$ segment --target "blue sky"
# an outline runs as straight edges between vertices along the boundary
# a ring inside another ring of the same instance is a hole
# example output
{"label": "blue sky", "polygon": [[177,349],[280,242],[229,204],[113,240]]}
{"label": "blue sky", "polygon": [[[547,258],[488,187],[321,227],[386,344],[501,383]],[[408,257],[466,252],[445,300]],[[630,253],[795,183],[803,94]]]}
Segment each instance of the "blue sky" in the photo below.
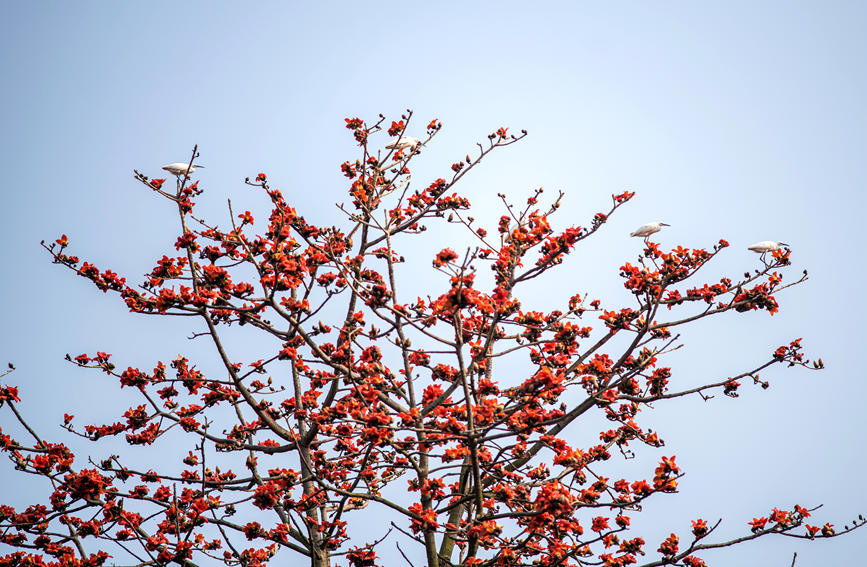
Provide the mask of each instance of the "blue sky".
{"label": "blue sky", "polygon": [[[625,2],[475,3],[328,3],[326,7],[275,3],[188,3],[7,2],[0,5],[0,114],[5,215],[0,231],[7,250],[0,290],[4,319],[1,357],[15,362],[26,409],[46,432],[54,432],[63,410],[111,420],[115,386],[63,363],[63,354],[106,350],[131,366],[208,348],[184,341],[191,330],[179,322],[131,316],[115,301],[49,263],[38,242],[67,233],[76,253],[136,281],[175,240],[172,211],[133,183],[133,167],[154,176],[165,163],[186,160],[194,143],[201,150],[202,213],[226,222],[226,197],[239,209],[263,210],[264,203],[243,186],[243,178],[263,170],[311,220],[331,223],[345,187],[337,165],[356,156],[342,118],[390,116],[412,107],[420,125],[436,116],[445,129],[420,158],[413,175],[435,179],[498,126],[529,130],[527,139],[491,157],[463,187],[494,219],[497,191],[523,198],[538,186],[567,192],[559,223],[581,223],[607,206],[610,193],[634,190],[638,196],[563,266],[563,280],[540,292],[539,301],[580,290],[611,301],[626,301],[616,268],[638,254],[638,243],[625,235],[645,221],[664,220],[673,226],[658,236],[664,245],[708,246],[724,237],[733,244],[718,261],[718,272],[738,274],[758,264],[744,246],[761,239],[784,240],[793,246],[794,275],[807,267],[811,280],[781,296],[781,313],[724,318],[690,331],[671,364],[689,381],[732,375],[796,336],[828,365],[823,373],[772,371],[769,391],[746,387],[740,399],[682,400],[648,416],[687,471],[680,493],[647,512],[665,529],[686,530],[691,517],[724,518],[733,535],[750,519],[776,506],[826,504],[818,519],[841,524],[867,509],[867,493],[861,488],[865,459],[864,291],[863,219],[867,176],[867,39],[867,8],[861,2]],[[860,534],[809,545],[789,539],[765,540],[704,558],[731,565],[788,565],[797,550],[799,566],[836,564],[863,554],[865,537]],[[437,242],[415,251],[426,261]],[[4,468],[4,492],[17,480]],[[731,485],[745,477],[751,479],[735,493]]]}

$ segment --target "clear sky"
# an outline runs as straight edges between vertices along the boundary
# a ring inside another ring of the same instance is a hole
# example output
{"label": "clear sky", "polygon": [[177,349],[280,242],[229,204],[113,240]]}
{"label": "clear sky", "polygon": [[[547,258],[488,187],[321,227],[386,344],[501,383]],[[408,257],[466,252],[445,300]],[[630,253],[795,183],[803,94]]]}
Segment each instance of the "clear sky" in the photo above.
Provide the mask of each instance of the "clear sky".
{"label": "clear sky", "polygon": [[[498,126],[529,130],[530,137],[492,157],[463,186],[476,204],[494,206],[497,191],[523,198],[536,186],[568,193],[559,222],[582,223],[607,206],[610,193],[634,190],[638,195],[597,237],[568,260],[548,297],[586,291],[609,300],[626,299],[616,268],[637,255],[639,246],[627,233],[646,221],[663,220],[673,225],[659,236],[664,245],[710,246],[722,236],[733,244],[718,261],[718,272],[740,273],[758,265],[747,244],[768,238],[792,244],[795,275],[807,267],[810,281],[780,296],[781,313],[725,317],[688,333],[672,364],[683,380],[708,381],[735,374],[797,336],[828,365],[824,372],[773,370],[769,391],[744,387],[740,399],[681,400],[648,417],[687,472],[679,495],[655,500],[646,509],[656,528],[687,532],[689,518],[725,519],[725,534],[745,533],[745,522],[776,507],[826,505],[816,520],[842,525],[867,509],[865,431],[865,277],[863,224],[867,175],[867,5],[862,2],[546,2],[426,2],[219,3],[215,2],[7,2],[0,3],[0,111],[4,217],[0,232],[6,253],[0,287],[3,338],[0,357],[15,362],[25,410],[48,436],[63,437],[57,428],[64,410],[95,421],[115,418],[116,386],[62,362],[63,354],[108,350],[123,364],[147,366],[205,346],[186,343],[190,330],[179,322],[131,316],[117,301],[49,262],[38,241],[68,233],[75,253],[138,281],[175,239],[172,211],[132,181],[133,167],[153,177],[166,162],[186,161],[194,143],[201,148],[202,212],[225,223],[225,198],[241,209],[264,206],[243,184],[243,178],[264,170],[297,208],[318,222],[332,223],[345,187],[337,165],[356,156],[342,118],[390,116],[412,107],[421,125],[436,116],[445,128],[418,161],[415,176],[436,178]],[[825,542],[767,539],[703,557],[715,565],[788,565],[795,550],[799,566],[843,564],[867,552],[867,532]],[[0,493],[5,501],[18,497],[17,477],[4,468]]]}

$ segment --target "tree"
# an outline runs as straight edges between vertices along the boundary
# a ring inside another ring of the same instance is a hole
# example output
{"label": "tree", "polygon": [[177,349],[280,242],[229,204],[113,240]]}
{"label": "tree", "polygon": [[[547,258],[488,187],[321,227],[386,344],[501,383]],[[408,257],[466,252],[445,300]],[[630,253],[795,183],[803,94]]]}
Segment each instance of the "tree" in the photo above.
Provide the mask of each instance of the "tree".
{"label": "tree", "polygon": [[[476,226],[468,199],[455,192],[456,185],[490,153],[524,138],[498,128],[473,157],[453,163],[449,176],[414,190],[408,165],[442,128],[436,119],[427,124],[425,140],[406,139],[376,152],[375,139],[404,137],[412,112],[387,126],[383,116],[372,126],[357,118],[345,120],[362,152],[358,160],[341,164],[352,202],[340,227],[311,225],[261,173],[245,183],[268,194],[272,207],[266,229],[257,235],[251,212],[236,215],[229,203],[231,229],[221,229],[195,216],[193,199],[204,191],[181,172],[172,192],[163,180],[135,173],[138,182],[173,204],[181,224],[175,250],[162,257],[140,286],[67,253],[68,237],[43,245],[55,261],[122,299],[132,313],[194,318],[214,347],[223,371],[208,376],[184,355],[148,370],[118,366],[106,352],[67,357],[72,364],[102,371],[142,397],[140,406],[120,409],[117,423],[78,426],[68,414],[62,424],[68,432],[94,442],[121,436],[131,448],[161,444],[174,461],[155,464],[156,470],[131,466],[127,457],[106,454],[82,464],[65,444],[45,441],[20,413],[17,388],[3,385],[0,400],[19,424],[21,437],[0,434],[0,444],[18,471],[46,479],[49,499],[21,510],[0,506],[4,543],[15,548],[0,565],[102,565],[107,559],[140,565],[222,563],[255,567],[275,557],[302,555],[314,566],[376,566],[379,546],[393,542],[408,561],[406,545],[417,543],[428,566],[473,565],[705,565],[698,552],[771,535],[810,539],[837,536],[831,524],[809,525],[812,508],[762,510],[735,541],[713,538],[718,522],[692,519],[692,530],[651,544],[632,532],[630,516],[676,490],[682,471],[674,457],[661,455],[657,468],[638,478],[620,478],[611,453],[663,447],[662,438],[639,423],[638,411],[657,409],[673,398],[720,391],[735,398],[743,381],[768,387],[758,374],[771,366],[822,368],[803,354],[800,338],[780,347],[749,370],[693,388],[677,390],[663,356],[679,347],[678,327],[730,312],[777,311],[776,293],[807,280],[807,273],[784,285],[781,271],[790,267],[790,249],[775,250],[758,270],[708,283],[697,281],[699,271],[729,245],[722,239],[709,250],[678,247],[666,252],[648,238],[637,262],[620,267],[625,287],[635,298],[635,307],[609,308],[576,293],[559,311],[539,312],[518,296],[531,280],[559,277],[558,267],[578,243],[596,233],[634,193],[613,194],[609,210],[592,215],[586,227],[552,228],[563,193],[545,205],[540,189],[521,206],[500,195],[505,211],[495,229]],[[445,222],[460,225],[475,242],[460,253],[446,246],[432,261],[445,284],[429,283],[431,297],[412,299],[400,285],[403,242]],[[271,342],[271,357],[255,361],[241,359],[224,336],[229,325]],[[596,413],[611,423],[592,446],[570,445],[567,427]],[[347,530],[372,518],[384,518],[381,537],[374,541],[354,542]]]}

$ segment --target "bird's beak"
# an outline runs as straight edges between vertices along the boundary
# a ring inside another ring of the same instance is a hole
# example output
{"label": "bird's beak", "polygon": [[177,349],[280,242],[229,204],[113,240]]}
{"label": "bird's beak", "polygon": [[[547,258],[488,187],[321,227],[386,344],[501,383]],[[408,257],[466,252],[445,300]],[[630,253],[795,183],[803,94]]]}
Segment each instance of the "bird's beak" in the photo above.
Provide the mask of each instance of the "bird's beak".
{"label": "bird's beak", "polygon": [[205,166],[198,164],[194,164],[194,167],[197,168],[205,168]]}
{"label": "bird's beak", "polygon": [[790,246],[789,244],[782,242],[781,242],[778,244],[785,246]]}
{"label": "bird's beak", "polygon": [[661,226],[671,226],[670,224],[666,223],[660,223]]}

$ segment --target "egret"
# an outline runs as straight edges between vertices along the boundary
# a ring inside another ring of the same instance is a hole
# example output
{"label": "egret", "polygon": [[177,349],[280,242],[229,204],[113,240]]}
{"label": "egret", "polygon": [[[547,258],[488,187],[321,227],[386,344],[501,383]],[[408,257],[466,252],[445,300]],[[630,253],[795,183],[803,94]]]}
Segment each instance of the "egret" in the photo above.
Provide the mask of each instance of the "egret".
{"label": "egret", "polygon": [[752,251],[763,255],[769,252],[773,252],[779,250],[783,246],[790,246],[784,242],[778,241],[762,241],[754,244],[747,248]]}
{"label": "egret", "polygon": [[203,168],[204,166],[197,164],[190,164],[177,162],[162,167],[162,169],[176,176],[187,176],[193,173],[198,168]]}
{"label": "egret", "polygon": [[663,226],[670,226],[669,224],[662,222],[653,222],[642,225],[634,231],[630,233],[630,236],[635,237],[642,237],[646,239],[651,235],[655,233],[660,231]]}
{"label": "egret", "polygon": [[416,138],[408,136],[400,136],[397,140],[385,146],[386,149],[393,150],[401,150],[409,147],[414,148],[420,144],[420,140]]}
{"label": "egret", "polygon": [[761,241],[749,246],[748,249],[760,254],[760,258],[762,262],[766,267],[769,265],[764,256],[769,252],[774,252],[778,250],[783,246],[790,246],[782,241]]}

